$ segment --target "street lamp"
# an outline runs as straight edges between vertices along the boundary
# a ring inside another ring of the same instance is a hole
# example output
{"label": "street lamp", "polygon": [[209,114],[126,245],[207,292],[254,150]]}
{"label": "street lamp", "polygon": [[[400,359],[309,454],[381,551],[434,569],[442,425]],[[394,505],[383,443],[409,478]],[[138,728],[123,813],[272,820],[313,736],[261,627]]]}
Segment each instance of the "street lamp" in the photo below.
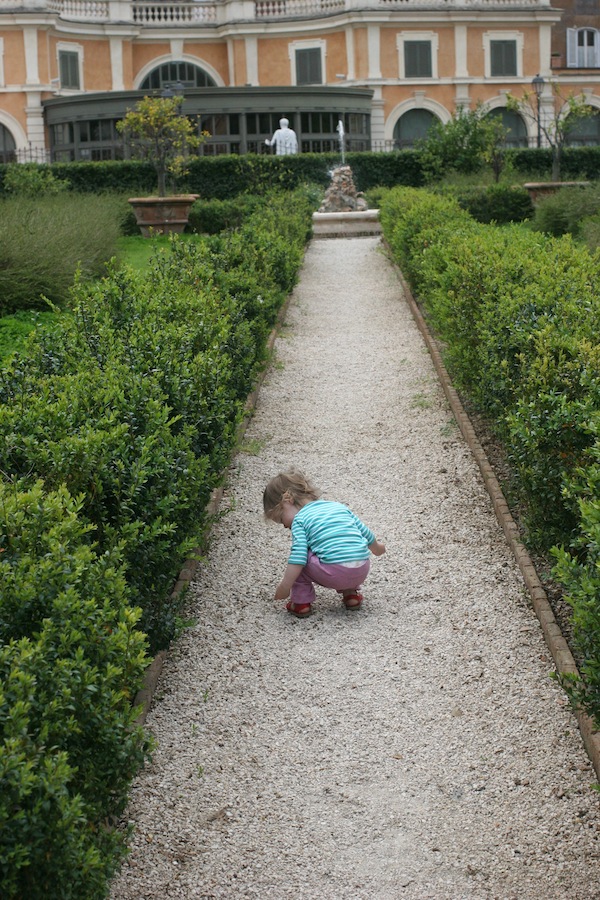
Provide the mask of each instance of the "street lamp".
{"label": "street lamp", "polygon": [[536,95],[537,103],[537,147],[541,148],[541,117],[540,113],[541,97],[545,83],[545,79],[537,73],[532,80],[532,85]]}
{"label": "street lamp", "polygon": [[[180,81],[177,82],[172,84],[170,83],[164,84],[161,94],[161,98],[166,99],[171,99],[176,96],[182,97],[186,86]],[[181,103],[178,106],[178,113],[181,114]]]}

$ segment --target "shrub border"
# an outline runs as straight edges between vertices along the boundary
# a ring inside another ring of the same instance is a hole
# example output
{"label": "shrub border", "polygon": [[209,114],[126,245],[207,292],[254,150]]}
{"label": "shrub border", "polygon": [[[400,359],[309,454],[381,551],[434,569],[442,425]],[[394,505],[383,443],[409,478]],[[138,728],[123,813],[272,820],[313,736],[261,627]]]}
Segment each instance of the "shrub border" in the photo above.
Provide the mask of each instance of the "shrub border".
{"label": "shrub border", "polygon": [[[425,319],[402,272],[394,260],[389,245],[384,241],[386,253],[394,268],[414,320],[424,339],[445,395],[462,434],[480,470],[486,488],[491,498],[495,514],[518,565],[531,599],[534,610],[541,626],[544,638],[559,674],[579,674],[576,663],[554,614],[532,560],[519,535],[519,531],[491,465],[445,367],[438,344],[430,332]],[[584,746],[599,779],[600,775],[600,731],[596,731],[592,719],[582,710],[575,707],[574,711]]]}
{"label": "shrub border", "polygon": [[[132,705],[142,707],[134,725],[144,725],[149,712],[168,653],[168,648],[158,652],[145,671],[142,686],[135,697]],[[231,460],[239,451],[243,438],[256,407],[261,386],[272,365],[267,361],[257,378],[255,384],[244,405],[244,414],[237,428],[236,437]],[[170,597],[175,599],[188,589],[195,576],[200,564],[198,558],[202,553],[200,547],[184,562],[173,587]],[[269,360],[276,340],[283,325],[294,291],[288,294],[279,311],[275,324],[266,343],[267,360]],[[213,490],[206,508],[208,523],[203,538],[207,539],[212,528],[211,524],[218,512],[225,488],[225,483]],[[223,482],[225,481],[229,466],[222,474]]]}

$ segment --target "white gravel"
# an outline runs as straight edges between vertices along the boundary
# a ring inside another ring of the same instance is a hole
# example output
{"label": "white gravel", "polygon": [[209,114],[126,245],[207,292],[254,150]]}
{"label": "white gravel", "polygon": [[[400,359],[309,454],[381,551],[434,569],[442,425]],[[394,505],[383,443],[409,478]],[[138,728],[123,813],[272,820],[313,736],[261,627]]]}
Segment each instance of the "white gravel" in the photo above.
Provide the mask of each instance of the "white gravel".
{"label": "white gravel", "polygon": [[[261,390],[258,408],[246,436],[247,451],[237,456],[209,555],[189,596],[189,615],[198,621],[170,651],[147,724],[159,743],[152,763],[134,784],[128,818],[136,826],[130,858],[113,885],[112,900],[164,898],[289,898],[375,900],[406,898],[581,900],[600,897],[600,797],[591,788],[596,780],[565,697],[550,676],[551,664],[539,627],[474,462],[454,424],[427,353],[377,238],[313,240],[276,350],[277,360]],[[272,596],[285,564],[290,533],[262,519],[262,489],[269,478],[292,463],[308,472],[329,498],[347,502],[389,547],[385,557],[374,559],[361,612],[346,612],[333,592],[319,589],[313,617],[294,620]]]}

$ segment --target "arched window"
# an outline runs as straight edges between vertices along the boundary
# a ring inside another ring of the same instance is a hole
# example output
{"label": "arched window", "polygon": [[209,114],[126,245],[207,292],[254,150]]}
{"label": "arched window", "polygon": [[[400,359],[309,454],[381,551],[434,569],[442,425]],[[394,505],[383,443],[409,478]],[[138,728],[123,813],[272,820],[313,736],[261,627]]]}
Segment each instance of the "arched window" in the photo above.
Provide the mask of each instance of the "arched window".
{"label": "arched window", "polygon": [[600,67],[600,32],[596,29],[588,28],[574,29],[567,29],[567,66],[581,68],[596,68]]}
{"label": "arched window", "polygon": [[402,149],[412,148],[418,140],[425,138],[431,126],[439,120],[435,115],[428,110],[424,109],[413,109],[402,115],[394,127],[393,137],[395,148]]}
{"label": "arched window", "polygon": [[16,146],[15,141],[12,135],[4,125],[0,124],[0,163],[5,163],[14,162],[16,159]]}
{"label": "arched window", "polygon": [[184,87],[217,87],[215,80],[198,66],[182,61],[163,63],[147,75],[140,86],[140,90],[158,90],[180,82]]}
{"label": "arched window", "polygon": [[600,145],[600,112],[596,111],[591,116],[576,120],[572,126],[568,128],[567,137],[567,145],[572,147],[581,146],[596,146]]}
{"label": "arched window", "polygon": [[489,118],[500,118],[503,126],[507,133],[505,141],[505,146],[510,147],[528,147],[528,142],[527,127],[522,117],[517,112],[511,111],[501,107],[493,110],[488,113]]}

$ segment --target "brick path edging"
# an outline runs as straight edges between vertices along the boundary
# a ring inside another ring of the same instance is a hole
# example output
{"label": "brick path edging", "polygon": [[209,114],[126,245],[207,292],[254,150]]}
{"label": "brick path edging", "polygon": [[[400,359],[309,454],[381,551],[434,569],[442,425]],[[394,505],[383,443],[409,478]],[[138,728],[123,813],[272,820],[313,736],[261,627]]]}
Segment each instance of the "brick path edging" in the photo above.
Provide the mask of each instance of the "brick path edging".
{"label": "brick path edging", "polygon": [[[543,635],[557,670],[561,674],[578,673],[576,663],[559,626],[530,556],[519,537],[519,531],[489,461],[447,372],[439,349],[401,271],[392,258],[389,247],[385,244],[388,257],[393,265],[414,319],[424,339],[442,387],[460,430],[476,461],[491,499],[495,513],[517,562],[530,595],[533,607],[542,629]],[[600,780],[600,732],[595,730],[592,719],[582,710],[574,709],[583,743],[597,775]]]}
{"label": "brick path edging", "polygon": [[[158,652],[145,671],[142,686],[135,696],[133,706],[141,708],[134,725],[144,725],[153,699],[168,651],[167,649]],[[269,366],[267,362],[258,376],[253,389],[245,403],[243,417],[237,428],[234,447],[239,448],[257,403],[260,387],[267,373]],[[198,549],[184,563],[179,573],[169,598],[175,600],[182,592],[188,588],[196,573],[202,551]],[[274,345],[285,318],[291,299],[292,293],[290,293],[279,311],[275,325],[270,334],[266,344],[267,360],[273,350]],[[213,491],[205,510],[209,524],[204,536],[208,536],[211,526],[211,522],[217,514],[224,491],[222,484]],[[223,481],[226,473],[222,473]]]}

